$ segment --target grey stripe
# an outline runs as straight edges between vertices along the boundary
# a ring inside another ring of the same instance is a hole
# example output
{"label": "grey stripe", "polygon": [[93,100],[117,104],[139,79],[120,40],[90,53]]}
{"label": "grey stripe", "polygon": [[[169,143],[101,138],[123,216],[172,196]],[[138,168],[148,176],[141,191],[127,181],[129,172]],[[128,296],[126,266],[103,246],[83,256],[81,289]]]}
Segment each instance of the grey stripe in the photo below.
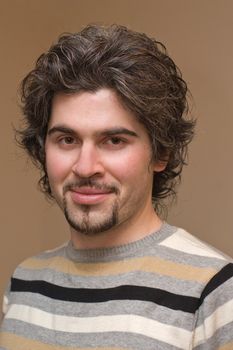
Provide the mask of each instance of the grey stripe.
{"label": "grey stripe", "polygon": [[72,243],[70,242],[64,247],[62,247],[57,250],[49,252],[48,251],[37,255],[37,259],[48,259],[55,256],[61,256],[65,257],[74,261],[90,263],[95,262],[115,261],[122,260],[125,256],[133,258],[137,252],[137,256],[145,256],[145,248],[149,249],[156,246],[156,245],[164,240],[177,231],[177,228],[164,223],[160,230],[145,237],[137,241],[131,243],[116,247],[103,249],[94,249],[76,250],[72,247]]}
{"label": "grey stripe", "polygon": [[193,348],[193,350],[211,350],[218,349],[219,347],[232,342],[232,336],[233,322],[230,324],[226,325],[219,330],[215,332],[215,333],[211,338],[204,342],[204,344]]}
{"label": "grey stripe", "polygon": [[[201,313],[204,307],[204,312],[205,318],[206,318],[216,311],[216,309],[231,300],[232,300],[233,292],[232,288],[233,284],[233,278],[230,279],[216,289],[206,297],[204,302],[200,307],[200,311]],[[204,321],[202,317],[200,321],[200,318],[197,324],[197,327],[203,323]],[[233,316],[233,310],[231,310],[232,314]]]}
{"label": "grey stripe", "polygon": [[[206,268],[210,268],[214,269],[219,270],[224,266],[228,264],[230,262],[224,260],[211,257],[194,255],[187,252],[187,253],[180,251],[167,247],[161,246],[157,246],[159,247],[153,247],[153,253],[151,256],[155,256],[163,259],[177,263],[188,265],[195,267]],[[149,256],[152,252],[148,252]]]}
{"label": "grey stripe", "polygon": [[[15,330],[12,333],[20,335],[29,338],[29,335],[34,335],[30,339],[59,346],[88,347],[121,347],[128,349],[143,350],[141,349],[152,350],[179,350],[179,348],[157,340],[146,337],[142,335],[126,333],[127,332],[113,332],[85,334],[72,333],[52,331],[41,327],[29,325],[22,322],[11,320],[6,320],[3,330],[7,331],[8,327]],[[17,328],[17,334],[15,331]]]}
{"label": "grey stripe", "polygon": [[[146,256],[151,257],[159,258],[173,262],[186,265],[190,265],[191,267],[210,268],[214,269],[219,270],[229,262],[224,260],[211,257],[201,256],[194,255],[187,252],[187,253],[170,248],[158,245],[153,240],[148,240],[147,245],[144,244],[147,237],[138,242],[136,250],[133,242],[122,247],[114,248],[110,248],[105,250],[96,250],[102,253],[100,255],[97,259],[92,258],[94,257],[89,258],[91,253],[87,251],[75,251],[70,245],[59,249],[52,252],[45,252],[40,254],[35,257],[41,260],[46,260],[55,257],[62,257],[68,259],[71,254],[73,261],[87,263],[92,263],[122,261],[122,259],[125,259],[145,257],[145,249],[147,253]],[[111,253],[107,250],[112,250],[114,251]],[[170,233],[171,235],[176,233]],[[118,255],[118,249],[120,253]]]}
{"label": "grey stripe", "polygon": [[173,277],[160,275],[153,273],[149,273],[142,271],[135,271],[127,273],[123,273],[118,275],[100,276],[80,276],[63,273],[53,270],[48,269],[42,270],[32,270],[19,268],[14,275],[15,278],[27,280],[42,280],[68,288],[110,288],[121,285],[130,285],[145,286],[169,291],[176,294],[199,297],[204,287],[204,283],[199,283],[195,281],[179,280]]}
{"label": "grey stripe", "polygon": [[102,303],[94,303],[90,305],[83,303],[76,303],[60,301],[48,298],[38,294],[24,293],[15,293],[16,295],[12,298],[11,302],[17,304],[26,305],[32,307],[38,308],[46,312],[63,316],[78,317],[93,317],[103,315],[121,315],[134,314],[160,322],[164,324],[171,325],[190,331],[193,329],[194,315],[180,311],[174,310],[148,302],[136,301],[129,301],[125,300],[121,301],[110,301]]}

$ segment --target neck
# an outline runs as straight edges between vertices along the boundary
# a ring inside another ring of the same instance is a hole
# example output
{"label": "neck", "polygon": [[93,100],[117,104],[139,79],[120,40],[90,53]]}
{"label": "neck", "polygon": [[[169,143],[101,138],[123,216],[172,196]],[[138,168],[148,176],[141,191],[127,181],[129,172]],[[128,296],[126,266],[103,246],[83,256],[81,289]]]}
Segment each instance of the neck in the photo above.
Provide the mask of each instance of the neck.
{"label": "neck", "polygon": [[71,239],[73,244],[75,248],[80,249],[95,249],[115,247],[133,242],[143,238],[160,229],[162,224],[161,220],[155,212],[152,206],[149,211],[140,213],[136,219],[135,218],[129,219],[125,222],[120,223],[109,230],[96,234],[91,235],[85,234],[78,232],[71,228]]}

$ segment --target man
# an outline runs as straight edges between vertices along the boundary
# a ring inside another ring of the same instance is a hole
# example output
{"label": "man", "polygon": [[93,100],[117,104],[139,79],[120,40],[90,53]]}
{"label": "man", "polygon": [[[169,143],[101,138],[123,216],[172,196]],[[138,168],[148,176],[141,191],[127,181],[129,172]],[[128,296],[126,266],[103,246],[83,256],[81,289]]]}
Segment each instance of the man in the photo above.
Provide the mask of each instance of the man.
{"label": "man", "polygon": [[62,36],[57,43],[38,59],[35,69],[27,75],[22,84],[22,101],[26,124],[25,129],[20,132],[20,141],[44,174],[40,181],[42,190],[50,197],[54,198],[62,210],[70,227],[71,240],[61,247],[26,260],[16,269],[4,299],[4,309],[5,317],[1,329],[0,348],[13,350],[38,349],[141,349],[197,349],[233,349],[233,263],[222,254],[198,240],[183,230],[169,225],[161,220],[158,214],[162,199],[175,193],[175,185],[180,176],[185,159],[188,144],[192,139],[194,122],[185,117],[187,113],[187,87],[173,61],[169,58],[163,45],[145,35],[115,25],[110,27],[88,26],[79,33]]}

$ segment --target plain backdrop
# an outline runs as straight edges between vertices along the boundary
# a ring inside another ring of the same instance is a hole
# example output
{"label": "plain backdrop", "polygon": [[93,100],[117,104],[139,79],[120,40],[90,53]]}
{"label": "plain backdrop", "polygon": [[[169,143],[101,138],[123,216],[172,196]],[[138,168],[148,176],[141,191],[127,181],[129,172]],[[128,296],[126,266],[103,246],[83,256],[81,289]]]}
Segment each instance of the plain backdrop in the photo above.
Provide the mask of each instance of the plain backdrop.
{"label": "plain backdrop", "polygon": [[101,23],[106,24],[117,23],[126,25],[135,30],[145,32],[163,42],[167,47],[170,54],[180,68],[193,96],[192,114],[198,119],[197,135],[190,148],[189,157],[189,165],[184,172],[177,202],[170,210],[168,217],[170,223],[184,228],[233,257],[232,227],[233,189],[232,185],[233,173],[232,153],[233,149],[233,62],[233,47],[232,43],[233,29],[232,15],[233,11],[233,1],[229,0],[64,0],[1,0],[0,5],[0,66],[1,148],[1,180],[0,184],[1,206],[0,264],[1,268],[0,289],[0,296],[17,264],[25,258],[46,249],[50,249],[69,239],[69,230],[62,215],[55,205],[48,203],[37,188],[38,174],[22,151],[15,145],[13,127],[19,126],[21,115],[19,106],[18,89],[21,80],[33,66],[37,57],[51,45],[60,33],[78,31],[88,23]]}

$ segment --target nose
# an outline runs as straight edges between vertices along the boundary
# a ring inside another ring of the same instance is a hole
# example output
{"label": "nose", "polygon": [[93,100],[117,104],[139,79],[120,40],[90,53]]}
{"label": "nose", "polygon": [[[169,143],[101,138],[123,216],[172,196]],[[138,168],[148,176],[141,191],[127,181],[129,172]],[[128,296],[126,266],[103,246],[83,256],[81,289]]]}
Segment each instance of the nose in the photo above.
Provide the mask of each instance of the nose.
{"label": "nose", "polygon": [[101,159],[101,157],[95,145],[91,144],[83,144],[79,151],[72,168],[73,173],[77,176],[81,178],[87,178],[95,176],[101,176],[104,172],[104,168]]}

